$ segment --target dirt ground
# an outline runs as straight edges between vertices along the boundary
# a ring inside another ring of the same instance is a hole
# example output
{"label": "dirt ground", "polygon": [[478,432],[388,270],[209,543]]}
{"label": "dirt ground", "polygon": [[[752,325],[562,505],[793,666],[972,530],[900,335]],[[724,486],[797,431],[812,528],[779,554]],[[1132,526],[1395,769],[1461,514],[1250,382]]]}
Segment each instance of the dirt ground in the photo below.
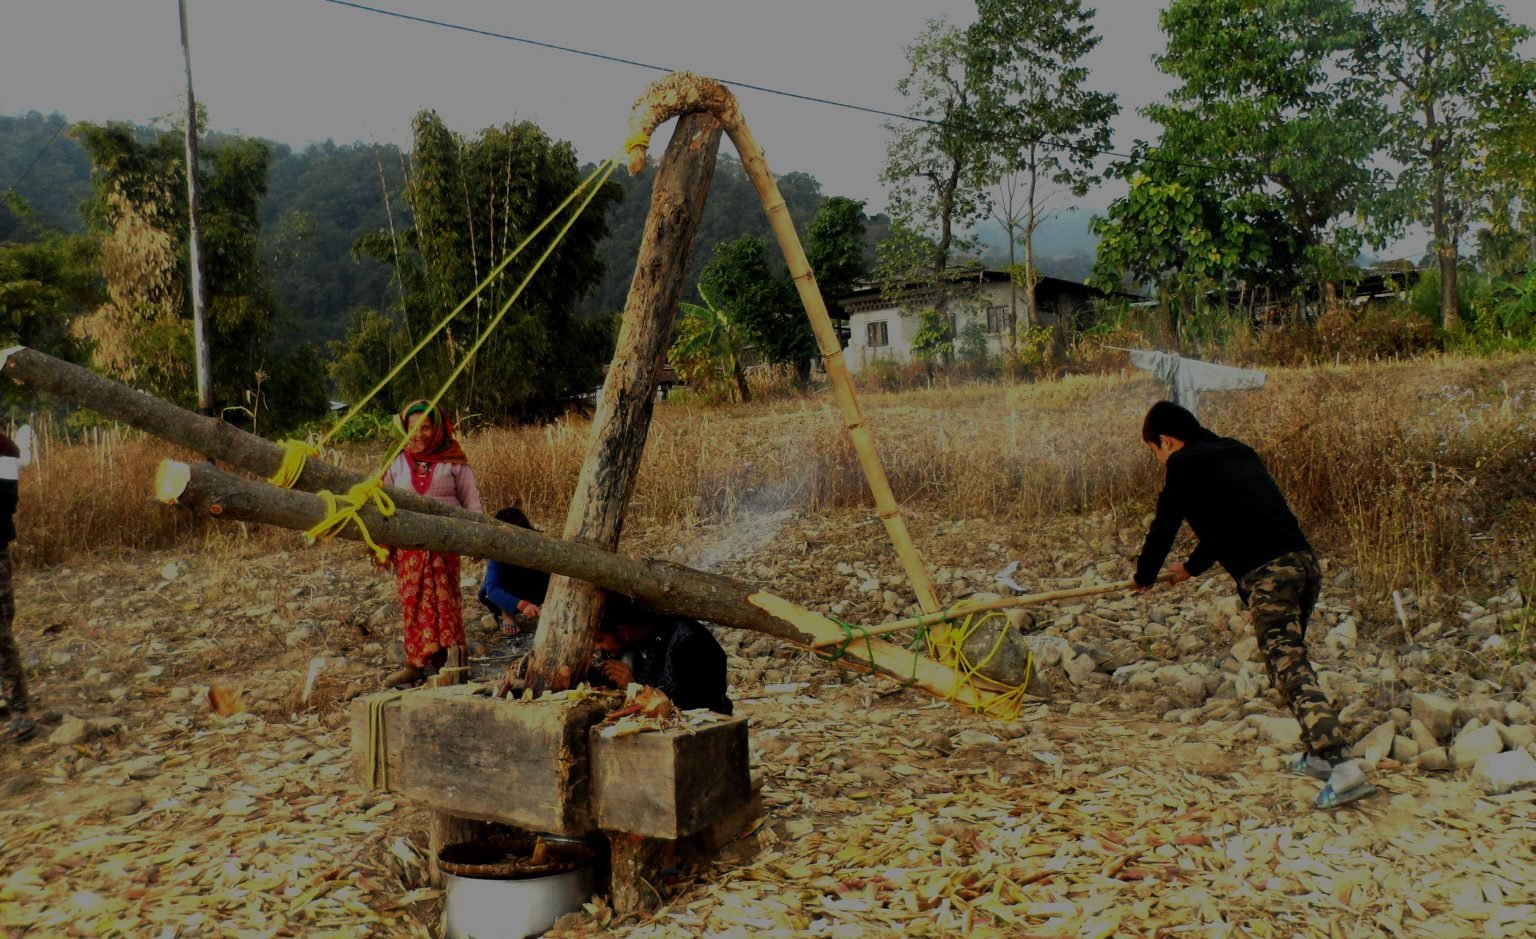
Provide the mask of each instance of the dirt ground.
{"label": "dirt ground", "polygon": [[[1279,771],[1284,744],[1261,731],[1273,703],[1212,695],[1197,706],[1113,679],[1106,665],[1082,684],[1063,684],[1011,723],[970,716],[915,692],[850,674],[751,636],[721,633],[731,656],[733,699],[752,722],[754,769],[764,777],[765,815],[713,865],[681,874],[657,915],[617,920],[600,902],[560,923],[559,935],[674,936],[1522,936],[1536,913],[1536,791],[1489,795],[1459,773],[1430,773],[1391,758],[1376,761],[1380,796],[1330,815],[1309,808],[1317,783]],[[283,537],[218,534],[193,551],[101,557],[18,576],[18,634],[44,726],[31,743],[0,746],[0,930],[7,936],[435,936],[441,897],[424,884],[425,814],[408,803],[362,791],[350,775],[344,698],[379,685],[398,629],[392,582],[349,543],[303,548]],[[721,526],[643,532],[627,551],[712,566],[857,622],[899,613],[899,572],[875,520],[861,511],[812,518],[781,510]],[[1009,560],[1020,560],[1017,581],[1033,589],[1128,575],[1136,519],[1090,518],[1026,536],[980,520],[943,521],[918,516],[910,520],[950,599],[983,587]],[[1242,642],[1241,623],[1222,602],[1231,587],[1215,574],[1175,590],[1043,613],[1042,622],[1172,623],[1175,628],[1140,632],[1138,656],[1189,663]],[[221,718],[208,706],[211,686],[240,697],[246,712]],[[1343,620],[1348,601],[1327,592],[1314,636]],[[1426,667],[1431,682],[1460,690],[1461,678]],[[470,620],[492,660],[503,651]]]}

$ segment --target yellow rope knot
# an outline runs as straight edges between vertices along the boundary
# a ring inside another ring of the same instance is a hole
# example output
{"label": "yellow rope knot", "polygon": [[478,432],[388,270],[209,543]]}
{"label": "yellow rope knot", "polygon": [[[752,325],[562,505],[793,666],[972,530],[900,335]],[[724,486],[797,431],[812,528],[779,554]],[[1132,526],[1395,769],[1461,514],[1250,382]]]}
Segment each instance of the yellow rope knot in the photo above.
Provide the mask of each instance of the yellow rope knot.
{"label": "yellow rope knot", "polygon": [[360,510],[370,504],[385,518],[395,513],[395,503],[384,489],[380,478],[375,476],[353,486],[345,495],[339,496],[324,489],[316,494],[326,503],[327,516],[304,534],[311,544],[318,538],[331,537],[340,532],[348,523],[356,525],[363,541],[381,563],[388,559],[389,550],[375,542],[359,514]]}
{"label": "yellow rope knot", "polygon": [[631,134],[626,139],[623,146],[623,151],[628,152],[635,149],[648,149],[651,137],[649,132],[638,131]]}
{"label": "yellow rope knot", "polygon": [[278,442],[284,451],[280,466],[270,479],[274,485],[287,489],[291,489],[302,473],[309,458],[320,455],[320,447],[307,441],[288,439]]}

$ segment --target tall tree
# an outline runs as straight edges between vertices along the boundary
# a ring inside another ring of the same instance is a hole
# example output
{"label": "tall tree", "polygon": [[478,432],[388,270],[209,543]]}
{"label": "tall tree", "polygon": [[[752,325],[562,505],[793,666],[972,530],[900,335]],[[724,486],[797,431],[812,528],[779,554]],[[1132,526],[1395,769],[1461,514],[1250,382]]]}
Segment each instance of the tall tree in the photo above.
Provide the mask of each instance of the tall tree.
{"label": "tall tree", "polygon": [[[401,347],[423,334],[456,307],[583,179],[570,143],[553,140],[531,121],[488,128],[471,138],[452,133],[433,111],[415,118],[411,177],[405,190],[415,225],[395,236],[386,231],[360,241],[359,250],[391,263],[400,251],[405,289],[400,314]],[[579,320],[574,313],[585,287],[598,281],[603,268],[595,249],[606,230],[604,212],[621,191],[611,183],[604,186],[515,302],[446,399],[450,407],[491,417],[534,421],[559,412],[565,400],[596,386],[612,343],[609,320]],[[515,292],[560,226],[555,224],[500,273],[465,311],[421,354],[419,368],[402,373],[398,397],[434,393]],[[348,365],[334,374],[350,396],[359,393],[357,364],[377,359],[378,324],[365,316],[351,338],[367,345],[367,349],[339,348],[339,358]]]}
{"label": "tall tree", "polygon": [[931,19],[922,35],[906,51],[910,72],[897,84],[897,91],[911,102],[906,111],[912,123],[886,126],[891,135],[881,179],[887,185],[891,216],[900,227],[918,237],[903,240],[905,258],[918,251],[916,270],[904,260],[900,265],[882,265],[883,270],[896,273],[897,279],[883,284],[893,297],[910,288],[909,275],[921,272],[943,326],[952,336],[954,324],[948,312],[949,280],[946,273],[956,252],[974,246],[964,233],[984,216],[986,191],[996,149],[995,129],[982,109],[986,102],[981,86],[986,66],[971,47],[976,35],[945,21]]}
{"label": "tall tree", "polygon": [[1388,199],[1380,206],[1380,215],[1392,229],[1411,219],[1430,227],[1440,275],[1440,315],[1442,328],[1456,329],[1461,321],[1456,292],[1459,246],[1470,225],[1488,211],[1497,192],[1498,175],[1486,172],[1490,138],[1498,132],[1500,119],[1530,120],[1529,107],[1522,116],[1508,106],[1535,93],[1530,71],[1519,67],[1519,47],[1533,32],[1510,21],[1500,5],[1486,0],[1368,0],[1367,7],[1379,46],[1382,93],[1394,100],[1388,116],[1387,153],[1402,166]]}
{"label": "tall tree", "polygon": [[[92,232],[100,236],[107,301],[75,324],[77,334],[91,343],[93,364],[107,373],[137,383],[142,389],[185,405],[194,404],[192,325],[187,299],[188,236],[183,141],[178,131],[146,131],[124,124],[78,124],[73,131],[92,159],[94,194],[84,211]],[[223,137],[202,149],[199,168],[209,288],[209,332],[215,406],[233,419],[241,408],[252,414],[258,395],[288,423],[310,417],[322,375],[284,368],[280,371],[306,387],[283,387],[268,380],[279,365],[270,346],[274,305],[260,264],[258,208],[264,196],[270,151],[260,140]]]}
{"label": "tall tree", "polygon": [[1324,283],[1351,265],[1364,235],[1351,225],[1368,201],[1378,178],[1369,166],[1379,142],[1379,109],[1372,85],[1366,24],[1347,0],[1173,0],[1159,17],[1168,45],[1156,61],[1161,71],[1181,81],[1165,103],[1150,104],[1142,112],[1163,128],[1156,155],[1165,160],[1207,165],[1224,177],[1217,185],[1230,194],[1248,193],[1270,204],[1295,234],[1302,270],[1271,269],[1270,282],[1285,287],[1302,278]]}
{"label": "tall tree", "polygon": [[830,197],[824,201],[805,231],[805,251],[821,292],[829,307],[829,314],[835,319],[846,319],[837,298],[847,295],[869,276],[869,264],[866,255],[867,221],[863,212],[864,202],[843,197]]}
{"label": "tall tree", "polygon": [[[1095,11],[1080,0],[977,0],[978,19],[968,32],[981,82],[983,113],[1003,116],[988,122],[1004,131],[996,137],[992,177],[1001,197],[991,203],[990,214],[1004,226],[1009,238],[1009,267],[1015,267],[1014,241],[1023,243],[1026,327],[1036,324],[1034,238],[1037,228],[1050,215],[1052,198],[1064,192],[1082,197],[1100,177],[1095,170],[1096,157],[1111,144],[1110,120],[1120,111],[1114,95],[1088,88],[1089,71],[1081,60],[1101,42],[1094,28]],[[1010,341],[1017,337],[1017,281],[1010,294]]]}
{"label": "tall tree", "polygon": [[788,278],[776,265],[767,243],[759,238],[748,236],[716,246],[713,257],[699,277],[699,289],[733,320],[743,325],[761,356],[770,363],[794,365],[798,379],[807,378],[809,361],[816,351],[815,340],[806,315]]}

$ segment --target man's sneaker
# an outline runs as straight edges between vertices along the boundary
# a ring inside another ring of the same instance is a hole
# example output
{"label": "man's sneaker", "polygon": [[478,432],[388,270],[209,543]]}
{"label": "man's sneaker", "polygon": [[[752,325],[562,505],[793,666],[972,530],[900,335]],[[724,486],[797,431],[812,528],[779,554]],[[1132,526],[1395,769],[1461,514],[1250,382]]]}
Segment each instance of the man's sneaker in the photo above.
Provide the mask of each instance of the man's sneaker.
{"label": "man's sneaker", "polygon": [[1328,759],[1304,751],[1300,753],[1293,754],[1286,759],[1286,767],[1290,772],[1309,776],[1326,782],[1335,767]]}
{"label": "man's sneaker", "polygon": [[1314,807],[1321,810],[1331,810],[1378,793],[1378,788],[1367,782],[1363,771],[1356,760],[1348,760],[1334,766],[1325,785],[1316,798]]}

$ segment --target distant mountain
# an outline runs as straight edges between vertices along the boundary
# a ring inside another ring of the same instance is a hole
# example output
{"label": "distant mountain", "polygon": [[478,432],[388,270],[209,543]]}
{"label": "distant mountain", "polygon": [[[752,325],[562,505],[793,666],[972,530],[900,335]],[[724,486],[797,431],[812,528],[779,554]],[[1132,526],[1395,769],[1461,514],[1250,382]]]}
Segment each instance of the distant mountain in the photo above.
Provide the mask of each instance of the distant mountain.
{"label": "distant mountain", "polygon": [[[1086,277],[1096,250],[1097,238],[1089,229],[1090,218],[1104,210],[1090,207],[1057,210],[1037,227],[1034,240],[1034,253],[1037,265],[1048,276],[1080,281]],[[982,243],[982,263],[989,267],[1006,268],[1008,255],[1007,234],[1003,226],[989,220],[976,227],[974,234]],[[1016,249],[1016,259],[1022,264],[1022,246]]]}

